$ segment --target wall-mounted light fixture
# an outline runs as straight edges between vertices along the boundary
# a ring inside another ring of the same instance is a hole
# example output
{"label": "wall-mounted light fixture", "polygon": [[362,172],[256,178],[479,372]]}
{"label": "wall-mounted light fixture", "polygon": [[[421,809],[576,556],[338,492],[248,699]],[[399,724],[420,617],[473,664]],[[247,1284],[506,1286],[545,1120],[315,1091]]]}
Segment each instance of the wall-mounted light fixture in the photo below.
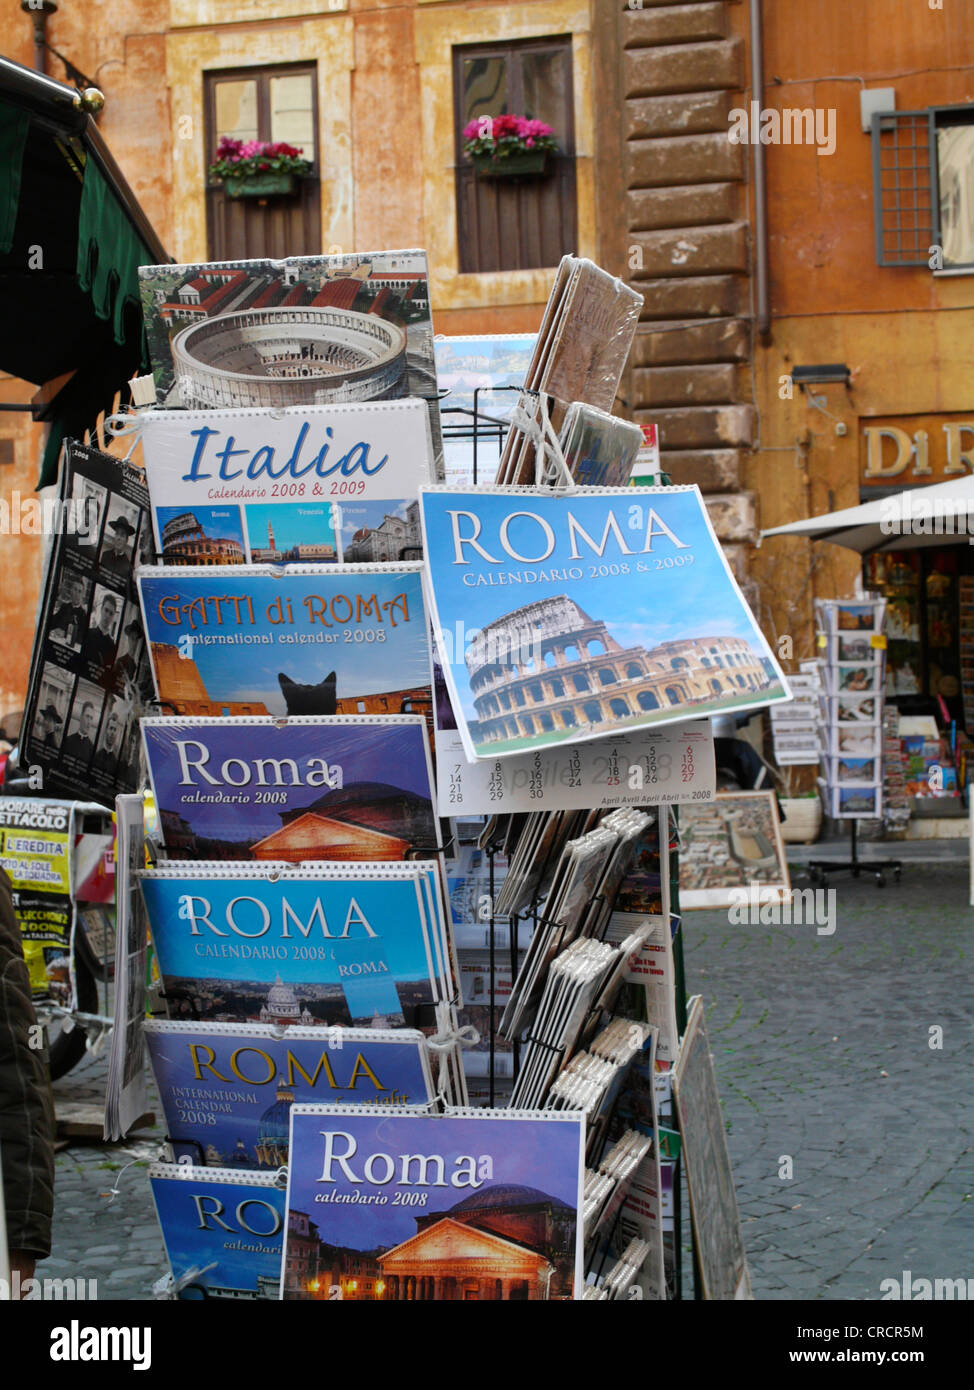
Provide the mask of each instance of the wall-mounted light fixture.
{"label": "wall-mounted light fixture", "polygon": [[838,363],[795,366],[790,371],[791,380],[803,390],[807,386],[831,383],[840,383],[849,388],[851,380],[851,370],[847,365]]}
{"label": "wall-mounted light fixture", "polygon": [[[59,7],[55,0],[20,0],[20,8],[32,21],[34,47],[34,66],[37,71],[47,75],[47,53],[51,54],[63,64],[66,79],[77,87],[85,96],[81,103],[90,114],[97,115],[104,105],[104,98],[95,86],[94,81],[86,76],[71,60],[52,46],[46,36],[48,17],[57,13]],[[89,98],[88,92],[97,94]]]}

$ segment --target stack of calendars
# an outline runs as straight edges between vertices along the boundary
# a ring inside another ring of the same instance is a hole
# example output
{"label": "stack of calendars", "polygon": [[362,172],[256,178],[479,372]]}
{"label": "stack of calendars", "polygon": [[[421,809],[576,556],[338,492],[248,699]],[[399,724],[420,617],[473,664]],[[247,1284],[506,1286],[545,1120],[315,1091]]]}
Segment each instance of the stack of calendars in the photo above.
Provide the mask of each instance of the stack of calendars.
{"label": "stack of calendars", "polygon": [[771,707],[771,727],[775,762],[779,767],[816,765],[819,760],[819,696],[823,693],[817,671],[803,671],[798,674],[789,676],[789,684],[795,698],[788,705]]}
{"label": "stack of calendars", "polygon": [[[146,267],[140,270],[158,406],[140,412],[138,426],[159,565],[138,572],[157,711],[140,722],[154,810],[153,867],[138,874],[167,1014],[143,1030],[165,1113],[170,1160],[190,1167],[192,1181],[178,1186],[164,1166],[152,1175],[177,1289],[183,1296],[279,1296],[286,1206],[274,1176],[288,1163],[291,1107],[297,1103],[430,1109],[467,1103],[458,1043],[459,973],[448,919],[431,758],[433,679],[418,516],[418,489],[443,477],[425,253],[406,251],[264,262]],[[218,1236],[209,1250],[195,1229]]]}
{"label": "stack of calendars", "polygon": [[[157,564],[138,570],[138,596],[156,699],[140,730],[154,813],[145,870],[131,830],[125,941],[137,1006],[141,910],[153,938],[166,1016],[136,1027],[128,1000],[123,1027],[151,1059],[166,1116],[168,1155],[150,1176],[179,1297],[392,1300],[546,1300],[679,1295],[679,1164],[684,1157],[671,1083],[682,1056],[673,804],[713,797],[711,714],[788,702],[789,686],[730,573],[697,488],[628,487],[643,434],[610,414],[642,300],[588,261],[565,258],[528,361],[494,488],[444,483],[425,253],[396,251],[286,261],[147,267],[140,271],[158,404],[138,416]],[[686,1152],[696,1224],[707,1227],[706,1193],[692,1173],[712,1144],[704,1124]],[[115,1076],[113,1123],[124,1129],[126,1076]],[[739,1242],[718,1242],[735,1251],[731,1283],[747,1282]]]}

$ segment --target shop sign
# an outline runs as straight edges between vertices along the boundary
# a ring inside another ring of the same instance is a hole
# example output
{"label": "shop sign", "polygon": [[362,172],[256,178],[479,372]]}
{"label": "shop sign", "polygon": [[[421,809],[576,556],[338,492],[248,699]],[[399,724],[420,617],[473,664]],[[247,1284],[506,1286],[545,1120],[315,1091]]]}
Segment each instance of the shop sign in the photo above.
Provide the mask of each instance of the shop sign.
{"label": "shop sign", "polygon": [[863,487],[924,486],[974,472],[974,411],[966,415],[947,414],[860,418],[860,481]]}

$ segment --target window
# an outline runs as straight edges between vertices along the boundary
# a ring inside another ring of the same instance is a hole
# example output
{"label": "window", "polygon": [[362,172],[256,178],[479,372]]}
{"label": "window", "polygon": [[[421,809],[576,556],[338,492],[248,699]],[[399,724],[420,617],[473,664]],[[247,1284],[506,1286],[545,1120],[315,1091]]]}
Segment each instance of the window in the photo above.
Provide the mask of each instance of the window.
{"label": "window", "polygon": [[299,191],[291,197],[229,199],[218,184],[207,189],[208,249],[213,260],[261,258],[280,259],[289,255],[318,254],[322,251],[319,201],[316,72],[314,64],[236,70],[205,74],[206,164],[210,164],[220,138],[225,135],[242,140],[283,141],[298,147],[313,164],[312,176],[299,182]]}
{"label": "window", "polygon": [[[464,274],[555,267],[563,255],[575,251],[576,235],[575,159],[571,37],[565,36],[505,44],[475,45],[453,48],[456,188],[459,271]],[[471,119],[513,113],[546,121],[553,129],[560,149],[557,155],[549,158],[545,174],[519,178],[482,178],[463,154],[462,130]]]}
{"label": "window", "polygon": [[974,269],[974,106],[960,106],[873,115],[872,134],[876,263],[886,266],[921,266],[945,270]]}

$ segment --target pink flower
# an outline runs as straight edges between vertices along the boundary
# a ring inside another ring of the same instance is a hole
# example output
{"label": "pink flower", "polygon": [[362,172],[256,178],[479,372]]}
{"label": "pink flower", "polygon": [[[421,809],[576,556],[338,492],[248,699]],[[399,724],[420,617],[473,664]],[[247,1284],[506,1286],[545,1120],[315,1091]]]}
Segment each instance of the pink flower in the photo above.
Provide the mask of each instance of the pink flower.
{"label": "pink flower", "polygon": [[528,136],[525,141],[526,148],[533,148],[535,143],[534,138],[530,136]]}
{"label": "pink flower", "polygon": [[504,114],[494,118],[493,125],[493,133],[495,139],[520,135],[519,125],[522,118]]}

